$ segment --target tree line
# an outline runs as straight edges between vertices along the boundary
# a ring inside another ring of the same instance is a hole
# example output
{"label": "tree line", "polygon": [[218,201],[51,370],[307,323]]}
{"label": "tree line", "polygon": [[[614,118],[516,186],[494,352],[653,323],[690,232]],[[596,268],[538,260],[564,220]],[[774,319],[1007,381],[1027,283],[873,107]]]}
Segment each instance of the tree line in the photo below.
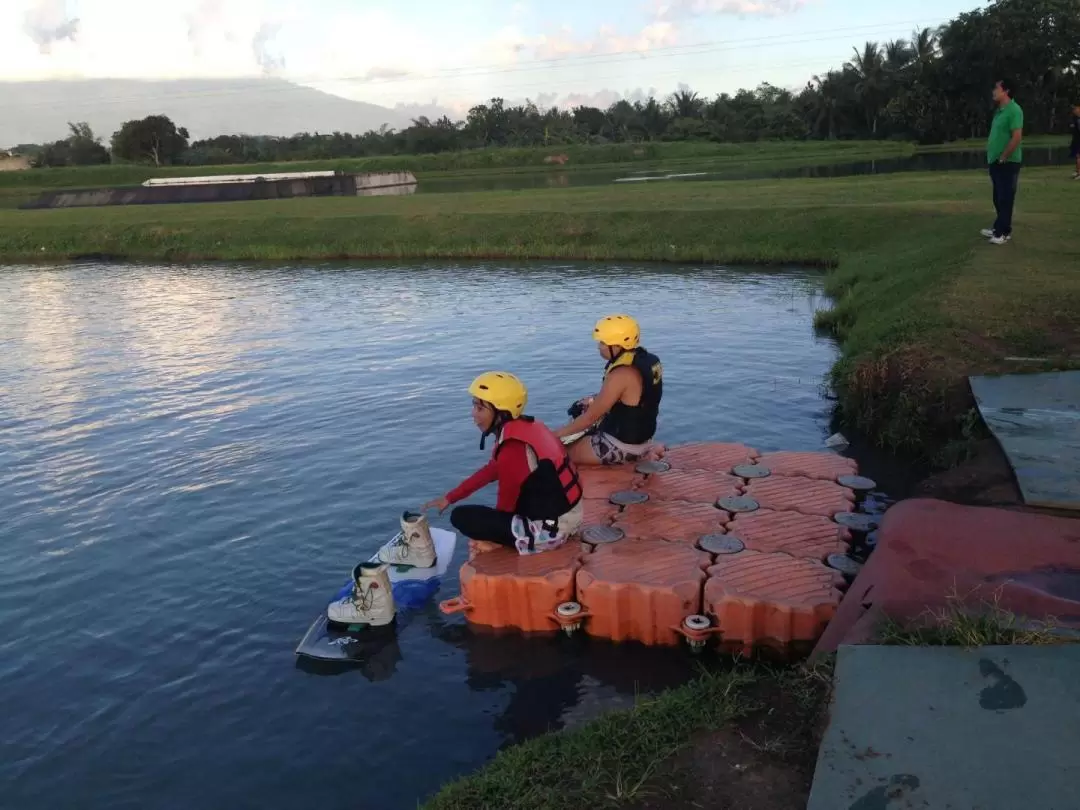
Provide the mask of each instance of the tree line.
{"label": "tree line", "polygon": [[991,6],[962,14],[940,28],[916,30],[909,39],[864,43],[843,66],[815,77],[796,93],[767,84],[707,99],[684,87],[664,100],[618,101],[606,109],[587,106],[541,109],[531,102],[510,105],[500,97],[472,108],[464,121],[418,119],[401,131],[385,128],[365,133],[302,133],[290,137],[227,135],[190,142],[187,131],[162,115],[125,123],[105,148],[85,124],[72,124],[69,138],[46,146],[37,158],[40,165],[76,165],[122,161],[200,165],[330,159],[405,154],[425,154],[488,147],[550,147],[568,144],[695,140],[725,142],[776,140],[896,139],[932,143],[985,136],[992,116],[990,90],[995,80],[1007,78],[1015,85],[1014,96],[1025,109],[1026,131],[1034,135],[1064,131],[1071,106],[1080,104],[1080,3],[1075,0],[996,0]]}

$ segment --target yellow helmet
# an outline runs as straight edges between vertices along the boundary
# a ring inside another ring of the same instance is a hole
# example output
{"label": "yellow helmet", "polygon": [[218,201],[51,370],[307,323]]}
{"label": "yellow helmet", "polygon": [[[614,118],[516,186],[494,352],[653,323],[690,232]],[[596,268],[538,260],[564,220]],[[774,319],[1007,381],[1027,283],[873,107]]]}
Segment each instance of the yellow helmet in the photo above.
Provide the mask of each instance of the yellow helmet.
{"label": "yellow helmet", "polygon": [[523,414],[528,398],[527,388],[519,378],[507,372],[486,372],[475,379],[467,390],[475,398],[491,404],[496,410],[508,412],[515,420]]}
{"label": "yellow helmet", "polygon": [[595,340],[605,345],[612,346],[617,346],[627,349],[634,349],[640,346],[640,329],[638,324],[632,317],[622,314],[606,316],[596,323],[593,334]]}

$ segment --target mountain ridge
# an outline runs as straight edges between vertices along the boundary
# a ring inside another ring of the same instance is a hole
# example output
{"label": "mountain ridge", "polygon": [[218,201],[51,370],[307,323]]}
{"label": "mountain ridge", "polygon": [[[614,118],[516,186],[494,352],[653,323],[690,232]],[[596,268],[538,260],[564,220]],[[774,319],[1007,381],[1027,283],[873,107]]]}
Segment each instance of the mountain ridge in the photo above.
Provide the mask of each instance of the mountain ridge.
{"label": "mountain ridge", "polygon": [[242,134],[288,136],[301,132],[348,132],[358,134],[386,125],[397,130],[409,126],[411,117],[402,111],[364,102],[351,100],[275,78],[245,79],[192,79],[170,80],[89,79],[12,82],[0,81],[0,147],[49,142],[64,138],[68,133],[68,122],[86,121],[105,144],[124,121],[162,113],[188,130],[193,140],[228,134]]}

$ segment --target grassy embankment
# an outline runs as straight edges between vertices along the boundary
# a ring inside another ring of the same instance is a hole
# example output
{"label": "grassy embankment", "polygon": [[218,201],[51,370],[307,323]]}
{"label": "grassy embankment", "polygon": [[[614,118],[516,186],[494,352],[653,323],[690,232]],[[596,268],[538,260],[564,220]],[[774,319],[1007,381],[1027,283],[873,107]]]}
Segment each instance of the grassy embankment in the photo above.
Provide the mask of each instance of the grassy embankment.
{"label": "grassy embankment", "polygon": [[[703,807],[741,807],[750,810],[792,810],[805,808],[832,689],[832,657],[827,657],[782,671],[746,666],[705,674],[688,685],[640,702],[632,709],[607,714],[576,729],[550,733],[504,751],[478,771],[449,784],[423,806],[427,810],[473,810],[477,808],[536,810],[618,807],[633,810],[686,810]],[[955,593],[943,608],[901,625],[886,619],[878,628],[877,643],[888,645],[978,647],[996,645],[1047,645],[1077,642],[1077,636],[1049,622],[1030,624],[1002,608],[996,599],[970,604]]]}
{"label": "grassy embankment", "polygon": [[[656,142],[640,144],[583,145],[519,148],[493,148],[434,154],[208,166],[176,166],[154,167],[138,164],[124,164],[0,173],[0,202],[28,199],[43,190],[66,188],[89,188],[139,185],[149,178],[339,170],[349,172],[412,171],[427,180],[462,179],[494,172],[508,175],[557,173],[567,171],[610,171],[621,167],[629,171],[662,168],[666,171],[695,170],[722,171],[727,168],[786,168],[981,149],[982,143],[972,141],[926,146],[894,141],[805,141],[726,144],[703,142]],[[1043,136],[1026,141],[1031,148],[1063,146],[1061,137]],[[565,165],[544,163],[546,158],[565,154],[569,160]]]}
{"label": "grassy embankment", "polygon": [[[965,374],[1080,365],[1080,189],[1063,169],[1027,169],[1021,182],[1016,239],[1004,248],[990,247],[977,233],[992,220],[988,181],[982,172],[911,174],[834,179],[632,184],[511,192],[438,194],[403,197],[300,199],[251,203],[0,212],[0,258],[9,262],[99,255],[161,260],[279,260],[353,258],[552,258],[732,262],[811,263],[832,267],[826,284],[837,305],[818,320],[841,339],[844,353],[834,372],[834,383],[847,419],[889,448],[924,451],[942,439],[956,438],[971,424]],[[1048,358],[1042,365],[1008,360],[1012,356]]]}
{"label": "grassy embankment", "polygon": [[638,702],[633,709],[609,713],[576,729],[547,734],[505,750],[479,772],[449,784],[422,806],[427,810],[573,810],[614,807],[644,810],[719,806],[787,810],[805,807],[831,687],[831,662],[779,671],[740,665],[726,671],[705,674],[687,685]]}
{"label": "grassy embankment", "polygon": [[[828,143],[819,141],[790,143],[722,144],[686,142],[508,149],[484,149],[428,155],[379,156],[370,158],[211,166],[153,166],[126,164],[0,173],[0,208],[15,208],[46,190],[137,186],[151,178],[341,170],[347,172],[413,171],[424,183],[466,183],[472,179],[548,179],[554,186],[571,171],[579,185],[591,175],[602,175],[606,184],[612,173],[709,171],[721,174],[765,168],[771,170],[908,156],[916,152],[912,144],[880,141]],[[570,159],[565,165],[544,163],[546,157],[564,154]]]}
{"label": "grassy embankment", "polygon": [[[583,145],[554,145],[549,147],[489,148],[435,154],[383,156],[291,162],[210,166],[153,166],[130,164],[36,170],[21,175],[36,178],[31,184],[50,188],[137,184],[152,177],[271,172],[311,171],[335,169],[354,172],[370,172],[404,170],[426,173],[435,172],[508,171],[518,169],[552,170],[544,159],[557,155],[568,156],[567,167],[638,164],[691,160],[733,159],[742,161],[787,156],[796,158],[820,156],[859,159],[863,156],[890,156],[915,154],[916,146],[905,142],[875,141],[847,141],[841,142],[806,141],[733,144],[703,142],[655,142],[635,144]],[[0,187],[25,184],[13,173],[0,174]]]}

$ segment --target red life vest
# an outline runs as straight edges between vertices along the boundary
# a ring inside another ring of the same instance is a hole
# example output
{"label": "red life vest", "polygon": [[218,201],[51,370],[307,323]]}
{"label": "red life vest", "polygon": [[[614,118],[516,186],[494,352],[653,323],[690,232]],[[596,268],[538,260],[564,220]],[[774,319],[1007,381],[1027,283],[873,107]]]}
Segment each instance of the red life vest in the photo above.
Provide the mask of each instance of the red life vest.
{"label": "red life vest", "polygon": [[509,440],[517,440],[527,445],[537,457],[537,468],[527,477],[515,499],[518,514],[531,519],[554,520],[575,507],[584,495],[577,471],[560,439],[555,436],[545,424],[527,416],[523,416],[506,423],[499,432],[493,452],[493,458],[497,457],[503,443]]}

